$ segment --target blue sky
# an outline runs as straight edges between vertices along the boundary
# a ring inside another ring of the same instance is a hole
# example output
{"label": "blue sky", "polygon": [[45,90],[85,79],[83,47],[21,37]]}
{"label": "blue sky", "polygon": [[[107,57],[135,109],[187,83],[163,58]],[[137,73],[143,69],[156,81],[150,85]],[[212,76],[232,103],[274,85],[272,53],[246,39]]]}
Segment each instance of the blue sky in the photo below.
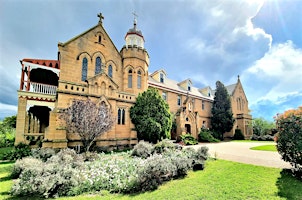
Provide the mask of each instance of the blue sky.
{"label": "blue sky", "polygon": [[19,86],[21,66],[19,61],[25,58],[56,59],[58,42],[64,42],[94,26],[98,23],[97,13],[102,12],[105,18],[103,25],[117,48],[121,49],[125,42],[124,37],[129,28],[133,27],[133,10],[138,14],[138,27],[143,33],[145,40],[145,46],[150,56],[149,73],[159,69],[165,69],[169,78],[180,81],[190,78],[194,86],[202,88],[209,85],[215,90],[215,83],[218,79],[226,85],[236,82],[239,75],[249,101],[249,106],[252,111],[253,117],[262,117],[271,121],[276,114],[302,105],[302,0],[174,0],[151,0],[147,1],[129,0],[88,0],[84,1],[78,0],[43,1],[37,0],[2,0],[0,10],[0,68],[1,72],[0,85],[0,119],[17,113],[17,91]]}

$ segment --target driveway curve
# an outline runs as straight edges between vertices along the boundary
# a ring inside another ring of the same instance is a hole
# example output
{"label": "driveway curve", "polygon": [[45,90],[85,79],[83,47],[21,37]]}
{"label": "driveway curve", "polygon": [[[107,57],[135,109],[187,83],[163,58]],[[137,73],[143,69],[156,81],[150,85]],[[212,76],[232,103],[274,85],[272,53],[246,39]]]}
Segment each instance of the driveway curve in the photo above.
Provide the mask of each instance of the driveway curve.
{"label": "driveway curve", "polygon": [[282,160],[280,154],[277,152],[266,151],[252,150],[250,148],[255,146],[275,144],[274,142],[221,142],[219,143],[201,143],[198,145],[191,146],[194,148],[198,148],[200,146],[206,146],[209,148],[209,152],[211,157],[238,162],[243,163],[256,165],[269,167],[280,168],[291,168],[290,164]]}

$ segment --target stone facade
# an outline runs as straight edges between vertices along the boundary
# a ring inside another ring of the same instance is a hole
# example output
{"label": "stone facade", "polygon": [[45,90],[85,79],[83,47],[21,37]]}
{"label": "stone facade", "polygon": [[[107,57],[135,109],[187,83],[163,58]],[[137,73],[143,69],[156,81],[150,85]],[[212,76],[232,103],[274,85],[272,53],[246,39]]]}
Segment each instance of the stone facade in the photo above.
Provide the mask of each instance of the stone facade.
{"label": "stone facade", "polygon": [[[162,96],[168,103],[177,125],[175,130],[172,134],[172,139],[176,139],[180,134],[189,133],[196,137],[201,127],[209,127],[214,92],[209,87],[201,89],[194,87],[192,81],[188,79],[178,83],[168,78],[165,70],[159,70],[149,75],[148,71],[149,63],[149,56],[144,46],[144,38],[141,31],[136,28],[136,19],[133,26],[126,34],[125,38],[126,44],[119,52],[102,25],[101,17],[99,23],[90,29],[66,42],[58,44],[58,60],[22,59],[22,70],[19,93],[16,138],[15,143],[28,142],[34,145],[38,145],[38,141],[43,141],[42,147],[60,148],[80,145],[79,137],[75,134],[67,133],[59,116],[61,110],[68,107],[73,99],[84,99],[89,98],[97,102],[104,102],[112,110],[117,122],[111,130],[98,138],[96,142],[98,146],[114,147],[125,146],[131,146],[137,143],[136,132],[130,118],[129,109],[135,102],[137,95],[150,87],[157,88]],[[228,89],[231,96],[233,112],[237,119],[234,127],[240,128],[245,135],[250,134],[248,126],[251,119],[248,109],[248,103],[242,86],[238,77],[238,82]],[[234,129],[227,135],[232,136]]]}

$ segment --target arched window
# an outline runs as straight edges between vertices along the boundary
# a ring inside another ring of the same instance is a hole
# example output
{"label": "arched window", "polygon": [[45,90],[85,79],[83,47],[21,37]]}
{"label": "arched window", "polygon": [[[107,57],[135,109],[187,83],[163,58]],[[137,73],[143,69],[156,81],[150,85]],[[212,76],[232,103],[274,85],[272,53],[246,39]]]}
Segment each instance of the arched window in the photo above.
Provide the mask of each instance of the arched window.
{"label": "arched window", "polygon": [[113,66],[109,65],[108,70],[108,76],[112,78],[113,77],[112,72],[112,67]]}
{"label": "arched window", "polygon": [[179,107],[181,104],[181,96],[178,95],[177,104]]}
{"label": "arched window", "polygon": [[101,58],[99,57],[96,58],[95,69],[95,75],[100,73],[101,71]]}
{"label": "arched window", "polygon": [[87,78],[87,70],[88,62],[87,58],[83,58],[82,65],[82,81],[85,81]]}
{"label": "arched window", "polygon": [[137,74],[137,88],[140,89],[141,87],[141,71],[139,70]]}
{"label": "arched window", "polygon": [[125,124],[125,109],[119,108],[118,111],[118,124],[123,125]]}
{"label": "arched window", "polygon": [[128,72],[128,88],[132,88],[132,71],[131,68]]}

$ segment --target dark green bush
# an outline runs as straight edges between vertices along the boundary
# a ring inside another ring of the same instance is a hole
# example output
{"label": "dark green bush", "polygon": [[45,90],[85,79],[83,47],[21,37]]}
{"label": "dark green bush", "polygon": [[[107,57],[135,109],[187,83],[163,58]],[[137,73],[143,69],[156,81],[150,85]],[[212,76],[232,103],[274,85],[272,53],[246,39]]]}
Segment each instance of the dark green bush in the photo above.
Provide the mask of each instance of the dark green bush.
{"label": "dark green bush", "polygon": [[15,160],[20,159],[24,157],[30,156],[31,154],[31,150],[29,145],[22,143],[20,143],[14,147],[11,151],[4,154],[3,156],[3,160]]}
{"label": "dark green bush", "polygon": [[186,134],[184,135],[180,135],[180,138],[182,142],[186,145],[194,145],[198,144],[198,141],[190,134]]}
{"label": "dark green bush", "polygon": [[15,137],[15,128],[9,127],[2,124],[0,124],[0,148],[3,147],[12,147],[14,145]]}
{"label": "dark green bush", "polygon": [[153,145],[148,142],[143,141],[141,140],[138,144],[134,146],[134,148],[131,153],[132,156],[136,156],[138,157],[145,158],[149,157],[152,153],[154,148]]}
{"label": "dark green bush", "polygon": [[209,129],[202,128],[204,129],[201,129],[200,134],[199,132],[198,138],[200,142],[218,142],[221,141],[213,137],[212,133],[213,134]]}
{"label": "dark green bush", "polygon": [[235,133],[233,137],[234,140],[244,140],[245,138],[241,130],[239,129],[235,129]]}
{"label": "dark green bush", "polygon": [[284,161],[288,162],[292,165],[293,169],[292,170],[294,175],[298,176],[298,177],[302,178],[302,115],[297,115],[291,114],[288,116],[279,118],[277,121],[278,131],[279,129],[279,134],[277,142],[277,149],[281,156]]}

